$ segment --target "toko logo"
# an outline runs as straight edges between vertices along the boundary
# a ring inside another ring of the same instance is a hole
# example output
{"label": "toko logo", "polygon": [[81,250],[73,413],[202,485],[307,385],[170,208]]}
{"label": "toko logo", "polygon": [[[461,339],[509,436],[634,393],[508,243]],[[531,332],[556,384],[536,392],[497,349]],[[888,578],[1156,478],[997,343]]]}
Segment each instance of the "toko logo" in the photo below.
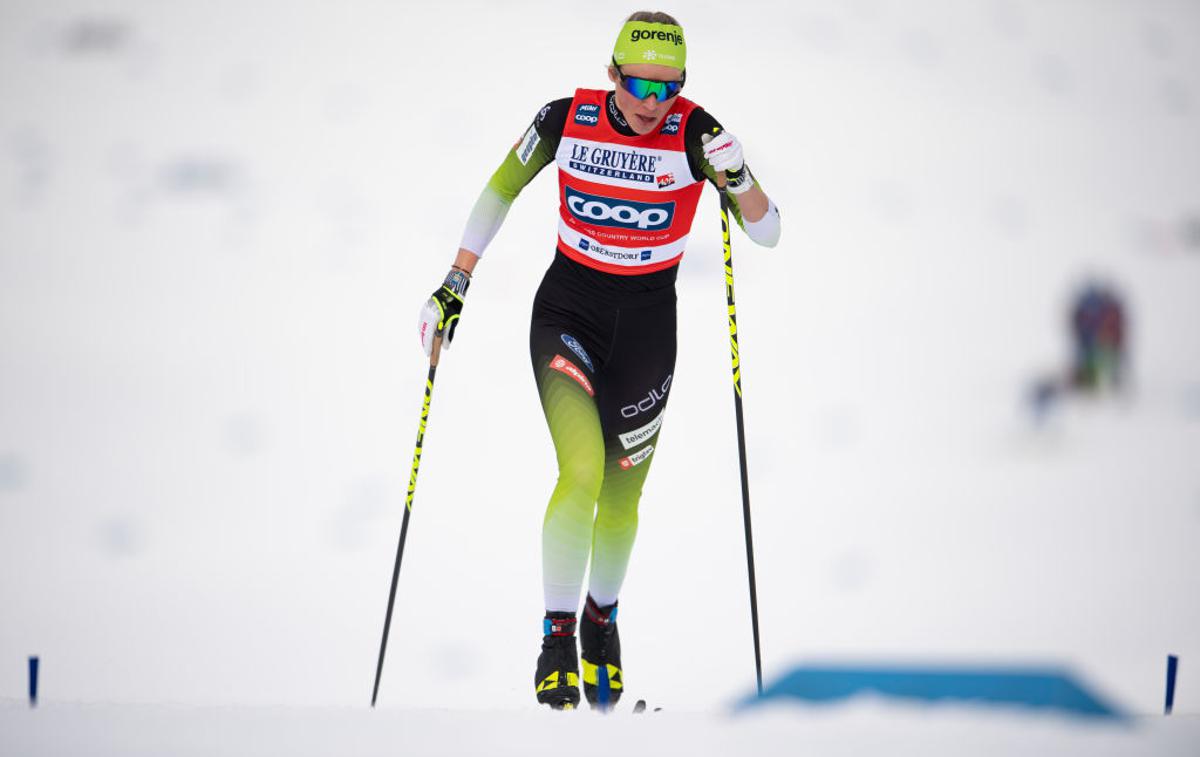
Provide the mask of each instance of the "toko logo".
{"label": "toko logo", "polygon": [[645,230],[661,230],[669,227],[673,219],[675,202],[655,203],[645,203],[629,200],[619,200],[587,194],[573,189],[568,186],[564,188],[567,207],[576,218],[592,225]]}

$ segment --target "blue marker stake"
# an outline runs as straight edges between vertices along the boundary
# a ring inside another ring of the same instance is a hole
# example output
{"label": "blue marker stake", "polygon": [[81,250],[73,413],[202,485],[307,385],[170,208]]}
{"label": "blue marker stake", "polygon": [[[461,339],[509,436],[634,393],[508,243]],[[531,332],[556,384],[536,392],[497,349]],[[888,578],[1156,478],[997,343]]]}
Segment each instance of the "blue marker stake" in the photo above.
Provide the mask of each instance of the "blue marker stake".
{"label": "blue marker stake", "polygon": [[1168,655],[1165,706],[1164,714],[1169,715],[1172,713],[1178,664],[1178,657],[1175,655]]}
{"label": "blue marker stake", "polygon": [[611,694],[607,663],[603,663],[598,666],[597,697],[597,702],[603,711],[607,711],[610,703]]}
{"label": "blue marker stake", "polygon": [[28,661],[29,671],[29,698],[31,707],[35,707],[37,703],[39,660],[38,656],[30,656]]}

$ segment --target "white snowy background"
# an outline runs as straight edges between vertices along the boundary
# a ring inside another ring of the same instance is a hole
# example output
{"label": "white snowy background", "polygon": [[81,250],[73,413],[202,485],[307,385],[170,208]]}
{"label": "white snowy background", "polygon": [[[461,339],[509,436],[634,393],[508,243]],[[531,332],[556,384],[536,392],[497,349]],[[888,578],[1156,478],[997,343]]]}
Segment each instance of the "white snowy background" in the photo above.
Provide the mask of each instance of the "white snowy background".
{"label": "white snowy background", "polygon": [[[368,704],[427,367],[415,339],[415,311],[444,275],[477,192],[540,107],[581,87],[605,87],[604,65],[628,3],[154,2],[0,0],[0,697],[11,725],[25,696],[27,655],[42,656],[42,702],[365,708]],[[757,176],[783,212],[782,244],[764,251],[737,231],[734,244],[765,674],[768,680],[801,660],[1064,663],[1132,713],[1161,712],[1166,654],[1181,655],[1177,711],[1200,712],[1200,5],[1189,1],[675,2],[690,43],[687,92],[740,137]],[[547,170],[521,195],[477,272],[456,340],[439,370],[380,696],[380,706],[528,710],[541,626],[540,524],[556,471],[526,353],[530,301],[554,248],[556,178]],[[669,412],[642,503],[639,538],[621,602],[627,693],[676,712],[718,712],[754,685],[716,195],[708,189],[679,274],[680,350]],[[1104,276],[1125,294],[1131,319],[1133,390],[1122,400],[1072,401],[1039,430],[1022,403],[1032,380],[1066,368],[1068,298],[1088,276]]]}

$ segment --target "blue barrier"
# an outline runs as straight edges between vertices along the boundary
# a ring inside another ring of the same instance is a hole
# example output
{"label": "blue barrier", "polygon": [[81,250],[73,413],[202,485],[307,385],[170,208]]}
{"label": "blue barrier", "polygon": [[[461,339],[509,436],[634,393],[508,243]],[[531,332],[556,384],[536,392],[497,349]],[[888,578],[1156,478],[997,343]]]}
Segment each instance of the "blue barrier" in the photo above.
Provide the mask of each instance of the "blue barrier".
{"label": "blue barrier", "polygon": [[793,699],[814,703],[831,703],[862,694],[875,694],[883,697],[930,702],[954,702],[982,706],[1016,706],[1053,711],[1089,718],[1124,719],[1123,713],[1088,690],[1067,670],[1054,668],[898,666],[861,667],[855,666],[806,665],[795,668],[766,687],[761,698],[751,695],[736,706],[741,709],[774,700]]}

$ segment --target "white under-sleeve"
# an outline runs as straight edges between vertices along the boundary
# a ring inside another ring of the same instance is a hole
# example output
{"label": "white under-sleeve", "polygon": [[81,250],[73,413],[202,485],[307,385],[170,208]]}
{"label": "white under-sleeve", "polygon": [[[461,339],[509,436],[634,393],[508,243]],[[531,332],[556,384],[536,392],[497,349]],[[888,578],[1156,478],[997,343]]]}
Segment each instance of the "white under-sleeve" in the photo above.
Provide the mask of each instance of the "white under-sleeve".
{"label": "white under-sleeve", "polygon": [[489,186],[485,186],[473,208],[465,226],[460,246],[480,257],[500,228],[511,205]]}
{"label": "white under-sleeve", "polygon": [[780,214],[774,203],[768,198],[769,205],[767,211],[762,218],[757,221],[750,221],[743,216],[743,227],[748,236],[756,243],[769,248],[777,245],[781,232]]}

